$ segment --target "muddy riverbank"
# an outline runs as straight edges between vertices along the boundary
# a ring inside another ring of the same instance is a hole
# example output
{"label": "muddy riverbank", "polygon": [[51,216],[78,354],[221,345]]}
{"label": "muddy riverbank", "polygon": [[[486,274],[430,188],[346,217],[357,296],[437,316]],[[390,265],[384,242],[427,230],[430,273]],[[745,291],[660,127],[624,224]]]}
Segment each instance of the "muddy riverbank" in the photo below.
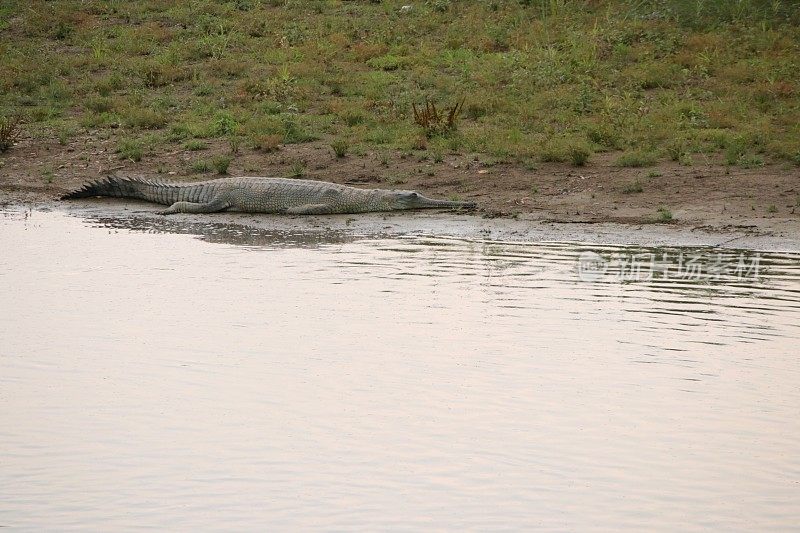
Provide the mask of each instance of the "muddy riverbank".
{"label": "muddy riverbank", "polygon": [[[800,168],[782,163],[747,169],[723,164],[720,158],[699,158],[690,165],[664,161],[647,168],[629,168],[616,166],[617,153],[596,154],[586,166],[575,167],[562,163],[524,164],[500,161],[474,154],[448,153],[433,158],[427,152],[367,152],[336,158],[327,143],[317,142],[286,146],[274,153],[244,150],[230,163],[229,176],[288,176],[301,171],[302,177],[368,188],[413,189],[432,197],[475,201],[479,208],[472,214],[479,218],[502,218],[513,222],[491,225],[471,220],[470,227],[512,227],[524,233],[533,220],[536,234],[550,223],[587,224],[618,224],[621,234],[660,234],[664,229],[645,227],[660,221],[680,228],[677,233],[704,231],[726,235],[721,240],[743,236],[766,236],[793,239],[800,233]],[[142,161],[121,160],[111,140],[86,136],[62,145],[56,142],[36,142],[26,138],[0,158],[0,202],[46,205],[65,192],[80,186],[83,182],[114,174],[188,182],[220,177],[212,173],[193,173],[191,163],[197,154],[187,149],[158,150]],[[208,154],[223,154],[228,148],[222,141],[208,141]],[[580,225],[566,231],[578,240],[595,231]],[[430,215],[391,218],[397,220],[431,221]],[[307,221],[292,221],[292,225],[314,223]]]}
{"label": "muddy riverbank", "polygon": [[138,201],[99,198],[68,202],[55,200],[40,192],[0,190],[0,205],[36,210],[56,210],[99,220],[112,220],[127,227],[143,225],[152,228],[168,228],[177,224],[184,228],[192,223],[222,225],[253,230],[307,233],[311,239],[314,234],[333,233],[360,236],[430,235],[468,239],[517,242],[566,241],[602,244],[633,244],[645,246],[701,246],[737,249],[786,251],[800,251],[800,232],[790,220],[778,226],[738,225],[708,225],[601,222],[594,223],[578,222],[570,223],[538,219],[535,215],[523,214],[513,217],[488,217],[480,213],[436,212],[429,211],[322,216],[295,216],[236,213],[217,213],[209,215],[182,214],[165,217],[155,214],[160,206]]}

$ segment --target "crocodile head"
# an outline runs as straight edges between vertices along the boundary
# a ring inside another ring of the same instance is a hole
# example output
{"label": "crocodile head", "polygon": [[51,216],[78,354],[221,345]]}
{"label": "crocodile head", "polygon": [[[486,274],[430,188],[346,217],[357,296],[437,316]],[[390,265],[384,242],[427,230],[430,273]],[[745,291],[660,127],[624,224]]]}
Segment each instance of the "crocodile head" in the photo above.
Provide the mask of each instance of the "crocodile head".
{"label": "crocodile head", "polygon": [[468,202],[439,200],[428,198],[415,191],[389,191],[387,202],[390,209],[398,210],[409,209],[442,208],[473,208],[477,205],[473,202]]}

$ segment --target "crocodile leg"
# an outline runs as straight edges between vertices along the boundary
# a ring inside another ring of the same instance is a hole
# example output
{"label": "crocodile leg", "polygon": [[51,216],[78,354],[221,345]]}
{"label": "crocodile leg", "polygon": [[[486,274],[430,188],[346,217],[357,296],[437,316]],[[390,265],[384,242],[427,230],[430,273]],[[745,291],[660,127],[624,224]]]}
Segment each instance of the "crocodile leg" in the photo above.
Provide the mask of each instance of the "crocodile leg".
{"label": "crocodile leg", "polygon": [[333,205],[322,203],[316,204],[306,204],[289,208],[285,212],[288,214],[307,215],[320,214],[331,214],[335,213]]}
{"label": "crocodile leg", "polygon": [[228,208],[232,205],[228,199],[217,198],[207,203],[197,203],[181,201],[182,202],[176,202],[167,209],[158,213],[158,214],[165,215],[177,213],[209,213],[221,211]]}

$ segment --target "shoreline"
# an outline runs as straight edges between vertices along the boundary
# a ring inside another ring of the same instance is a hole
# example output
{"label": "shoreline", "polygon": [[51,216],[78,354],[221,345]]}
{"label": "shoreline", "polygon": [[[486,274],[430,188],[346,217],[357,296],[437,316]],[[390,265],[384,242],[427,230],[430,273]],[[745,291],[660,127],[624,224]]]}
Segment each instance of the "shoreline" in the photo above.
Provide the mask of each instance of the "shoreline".
{"label": "shoreline", "polygon": [[433,236],[482,241],[509,242],[572,242],[592,244],[693,247],[703,247],[781,252],[800,252],[800,232],[780,231],[750,226],[731,226],[723,227],[694,225],[686,223],[660,223],[638,224],[613,222],[569,222],[539,219],[527,213],[514,217],[490,217],[456,212],[430,211],[375,213],[351,215],[298,216],[253,214],[232,212],[199,215],[177,214],[164,217],[155,213],[159,206],[141,201],[100,198],[68,202],[55,200],[37,192],[0,190],[0,210],[27,209],[37,211],[60,211],[84,218],[116,222],[122,227],[134,227],[133,220],[155,231],[172,232],[170,228],[202,224],[238,226],[272,232],[341,233],[361,237]]}

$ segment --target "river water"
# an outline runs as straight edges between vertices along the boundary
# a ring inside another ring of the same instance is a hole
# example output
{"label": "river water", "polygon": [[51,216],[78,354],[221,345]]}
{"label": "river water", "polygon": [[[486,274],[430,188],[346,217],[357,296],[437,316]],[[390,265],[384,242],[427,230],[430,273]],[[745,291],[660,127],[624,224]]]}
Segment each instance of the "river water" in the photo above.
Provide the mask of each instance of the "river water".
{"label": "river water", "polygon": [[479,242],[426,236],[391,237],[330,232],[275,232],[209,223],[74,216],[66,213],[8,209],[0,217],[0,526],[37,529],[330,529],[759,530],[792,530],[800,523],[800,254],[548,243]]}

